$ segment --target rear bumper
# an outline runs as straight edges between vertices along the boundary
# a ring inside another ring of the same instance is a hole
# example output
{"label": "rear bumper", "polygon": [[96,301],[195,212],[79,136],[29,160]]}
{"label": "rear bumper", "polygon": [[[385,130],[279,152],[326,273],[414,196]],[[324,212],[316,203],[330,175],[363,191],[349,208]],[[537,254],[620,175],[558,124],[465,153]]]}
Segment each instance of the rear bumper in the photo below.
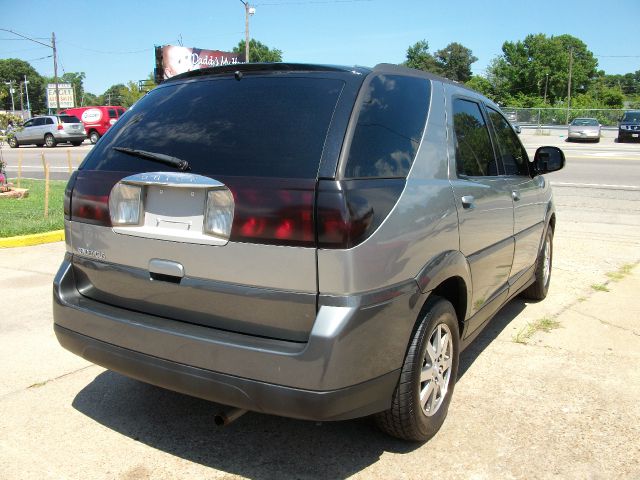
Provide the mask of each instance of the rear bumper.
{"label": "rear bumper", "polygon": [[196,397],[248,410],[302,419],[321,421],[340,420],[364,416],[388,408],[388,403],[384,399],[390,396],[398,380],[398,372],[393,372],[360,384],[342,389],[327,391],[311,391],[270,384],[249,379],[227,375],[146,355],[93,339],[54,324],[54,330],[60,344],[68,350],[96,364],[144,382]]}
{"label": "rear bumper", "polygon": [[54,281],[54,330],[62,346],[94,363],[148,383],[227,405],[265,413],[310,420],[340,420],[365,416],[389,408],[413,325],[421,303],[410,283],[390,292],[378,292],[358,298],[327,298],[319,311],[308,342],[302,343],[255,337],[126,310],[85,298],[77,291],[68,257],[63,263]]}

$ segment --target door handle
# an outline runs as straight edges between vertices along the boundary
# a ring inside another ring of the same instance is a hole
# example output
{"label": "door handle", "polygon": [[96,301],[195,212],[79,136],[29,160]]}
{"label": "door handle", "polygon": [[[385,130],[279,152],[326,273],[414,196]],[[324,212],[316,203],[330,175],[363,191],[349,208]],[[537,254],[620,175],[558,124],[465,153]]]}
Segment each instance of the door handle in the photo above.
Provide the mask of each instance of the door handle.
{"label": "door handle", "polygon": [[471,195],[466,195],[462,197],[461,198],[462,205],[464,209],[474,209],[475,207],[475,198]]}
{"label": "door handle", "polygon": [[519,201],[520,199],[520,195],[518,191],[514,190],[513,192],[512,190],[512,199],[515,201]]}

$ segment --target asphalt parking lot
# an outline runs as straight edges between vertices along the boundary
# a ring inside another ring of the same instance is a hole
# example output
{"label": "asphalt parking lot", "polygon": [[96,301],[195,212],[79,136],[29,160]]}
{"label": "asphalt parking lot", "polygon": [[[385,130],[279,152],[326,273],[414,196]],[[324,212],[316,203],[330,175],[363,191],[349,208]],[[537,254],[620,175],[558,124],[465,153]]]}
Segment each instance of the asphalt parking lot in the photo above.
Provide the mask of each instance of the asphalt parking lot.
{"label": "asphalt parking lot", "polygon": [[[250,413],[222,430],[213,424],[216,405],[137,382],[90,364],[58,347],[51,328],[51,281],[65,250],[62,243],[0,250],[0,361],[5,366],[0,381],[0,466],[4,479],[67,478],[71,479],[242,478],[406,478],[528,478],[640,478],[640,309],[636,300],[640,282],[640,198],[633,191],[557,188],[558,218],[551,289],[546,301],[531,304],[517,299],[508,305],[463,355],[459,379],[447,419],[441,431],[426,444],[408,444],[388,438],[377,431],[368,419],[320,424]],[[537,324],[542,318],[558,322],[557,327],[523,338],[528,326]],[[630,274],[614,282],[623,265],[635,265]]]}

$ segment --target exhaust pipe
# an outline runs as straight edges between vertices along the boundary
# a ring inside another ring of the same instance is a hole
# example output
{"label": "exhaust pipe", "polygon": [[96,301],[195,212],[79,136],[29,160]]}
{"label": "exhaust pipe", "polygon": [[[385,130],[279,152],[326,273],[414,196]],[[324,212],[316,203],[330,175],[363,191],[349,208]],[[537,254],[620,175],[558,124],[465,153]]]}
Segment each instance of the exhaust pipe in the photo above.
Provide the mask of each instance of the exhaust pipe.
{"label": "exhaust pipe", "polygon": [[214,417],[214,421],[215,425],[220,427],[229,425],[247,412],[247,410],[238,408],[230,408],[217,413]]}

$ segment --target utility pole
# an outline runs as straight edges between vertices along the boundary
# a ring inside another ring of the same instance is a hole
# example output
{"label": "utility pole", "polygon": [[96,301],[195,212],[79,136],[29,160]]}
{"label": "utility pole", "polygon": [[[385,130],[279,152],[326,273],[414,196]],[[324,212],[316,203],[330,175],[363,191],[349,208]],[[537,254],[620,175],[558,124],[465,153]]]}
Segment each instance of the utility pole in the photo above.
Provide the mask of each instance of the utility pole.
{"label": "utility pole", "polygon": [[55,84],[56,102],[56,114],[59,114],[60,109],[59,86],[58,82],[57,63],[57,52],[55,40],[55,34],[53,31],[52,36],[53,59],[54,61],[54,80]]}
{"label": "utility pole", "polygon": [[249,17],[255,14],[255,7],[250,6],[247,0],[240,0],[243,5],[244,5],[245,9],[245,62],[249,63],[250,59],[249,54],[250,56],[249,42],[250,44],[249,25]]}
{"label": "utility pole", "polygon": [[568,87],[567,106],[567,110],[566,123],[568,124],[569,122],[571,102],[571,85],[572,75],[573,53],[573,47],[571,47],[570,50],[569,72],[568,81]]}
{"label": "utility pole", "polygon": [[[57,114],[59,111],[59,92],[57,72],[57,52],[55,40],[55,33],[52,33],[52,43],[50,44],[45,43],[19,33],[9,29],[0,28],[0,31],[4,31],[18,36],[25,39],[33,42],[53,49],[54,69],[54,79],[56,87],[56,91],[57,109]],[[12,98],[12,103],[13,105],[13,96]],[[15,111],[15,109],[12,105],[12,107]]]}
{"label": "utility pole", "polygon": [[11,98],[12,110],[12,112],[15,111],[14,97],[13,96],[14,91],[13,84],[13,80],[9,80],[8,82],[4,82],[5,84],[9,86],[9,90]]}
{"label": "utility pole", "polygon": [[28,86],[29,82],[27,79],[26,75],[24,75],[24,81],[26,97],[27,105],[27,109],[29,117],[31,116],[31,111],[29,98],[28,93]]}
{"label": "utility pole", "polygon": [[24,122],[24,106],[23,99],[22,82],[19,83],[20,93],[20,100],[21,116]]}
{"label": "utility pole", "polygon": [[549,74],[547,72],[546,77],[545,86],[544,95],[544,99],[543,104],[546,106],[547,93],[548,83]]}

